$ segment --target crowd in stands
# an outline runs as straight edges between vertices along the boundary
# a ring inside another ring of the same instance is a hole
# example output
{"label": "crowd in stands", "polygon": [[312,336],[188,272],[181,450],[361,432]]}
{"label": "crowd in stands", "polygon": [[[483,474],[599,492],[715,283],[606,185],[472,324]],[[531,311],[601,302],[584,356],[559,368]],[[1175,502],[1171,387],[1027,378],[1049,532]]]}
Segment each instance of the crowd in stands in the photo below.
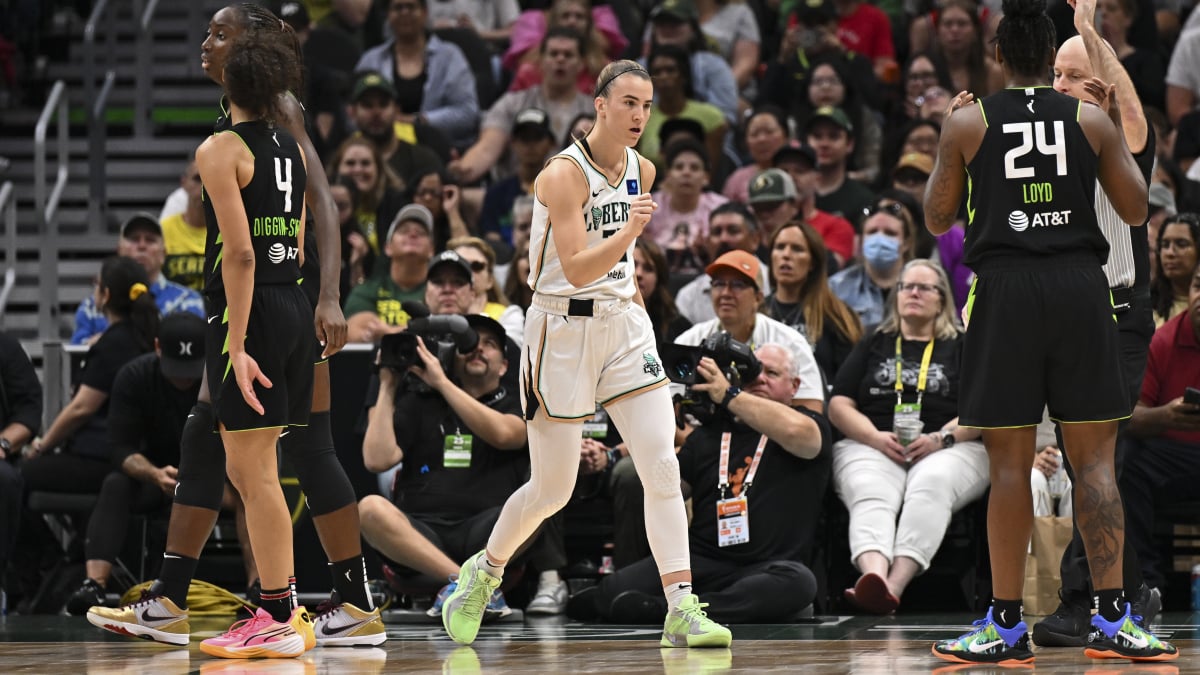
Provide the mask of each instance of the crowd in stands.
{"label": "crowd in stands", "polygon": [[[652,192],[659,207],[634,250],[635,275],[660,344],[696,344],[722,331],[753,348],[764,370],[728,408],[738,416],[727,429],[688,423],[677,435],[682,474],[695,514],[689,538],[700,597],[719,621],[776,621],[794,617],[818,598],[813,566],[849,563],[819,559],[818,526],[832,508],[848,511],[850,564],[861,574],[844,597],[863,612],[895,612],[910,581],[928,569],[954,513],[986,494],[988,462],[977,431],[956,427],[962,311],[974,276],[962,261],[967,211],[952,230],[936,239],[925,230],[922,203],[947,103],[964,88],[980,99],[1004,86],[989,40],[999,18],[998,3],[969,0],[905,3],[852,0],[636,0],[607,3],[588,0],[369,0],[333,2],[283,2],[279,12],[302,39],[308,72],[305,99],[321,164],[327,167],[342,232],[341,296],[351,342],[372,343],[407,329],[417,302],[435,314],[464,314],[480,336],[478,346],[446,363],[422,348],[418,381],[383,368],[364,400],[364,465],[375,473],[398,469],[390,489],[360,501],[364,539],[386,559],[393,584],[410,590],[419,576],[437,600],[446,597],[445,578],[482,545],[502,503],[530,469],[515,380],[526,312],[534,179],[547,159],[591,129],[596,72],[615,57],[640,59],[655,82],[655,100],[637,149],[660,168]],[[197,377],[181,364],[204,351],[176,352],[187,314],[202,315],[203,209],[195,164],[182,156],[180,185],[157,217],[139,213],[121,227],[115,256],[99,272],[95,294],[79,306],[72,343],[91,345],[71,401],[45,430],[29,409],[39,400],[27,369],[0,340],[0,504],[0,565],[20,563],[14,537],[36,536],[41,527],[16,499],[52,481],[56,488],[102,495],[88,531],[86,598],[105,590],[121,512],[158,508],[170,495],[179,428],[147,418],[130,401],[159,390],[162,415],[180,414]],[[1193,500],[1198,469],[1187,459],[1200,442],[1200,405],[1184,401],[1185,388],[1200,385],[1200,132],[1200,19],[1170,2],[1104,1],[1100,30],[1129,72],[1157,139],[1149,227],[1155,336],[1138,407],[1122,440],[1155,460],[1134,462],[1122,479],[1131,535],[1151,586],[1166,583],[1151,534],[1157,495]],[[600,497],[614,527],[594,547],[612,556],[617,570],[577,603],[580,615],[654,621],[663,614],[641,524],[640,484],[616,431],[599,408],[580,450],[581,483],[570,506],[529,541],[515,563],[539,579],[528,612],[563,613],[568,605],[564,578],[572,517]],[[753,544],[717,540],[716,502],[749,491],[758,461]],[[897,409],[911,406],[924,431],[906,446],[896,438]],[[723,432],[734,449],[727,485],[717,472]],[[29,569],[9,572],[9,592],[28,593]],[[1074,33],[1069,13],[1060,19],[1059,41]],[[499,590],[488,615],[509,612]]]}

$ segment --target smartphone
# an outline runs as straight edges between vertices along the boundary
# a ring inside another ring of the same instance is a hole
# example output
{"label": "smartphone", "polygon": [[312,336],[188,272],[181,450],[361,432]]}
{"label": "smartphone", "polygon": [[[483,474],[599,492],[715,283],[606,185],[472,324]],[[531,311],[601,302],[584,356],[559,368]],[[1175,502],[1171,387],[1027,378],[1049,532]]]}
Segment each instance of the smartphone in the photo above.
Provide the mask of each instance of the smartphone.
{"label": "smartphone", "polygon": [[1183,399],[1185,403],[1196,405],[1200,405],[1200,389],[1192,387],[1187,387]]}

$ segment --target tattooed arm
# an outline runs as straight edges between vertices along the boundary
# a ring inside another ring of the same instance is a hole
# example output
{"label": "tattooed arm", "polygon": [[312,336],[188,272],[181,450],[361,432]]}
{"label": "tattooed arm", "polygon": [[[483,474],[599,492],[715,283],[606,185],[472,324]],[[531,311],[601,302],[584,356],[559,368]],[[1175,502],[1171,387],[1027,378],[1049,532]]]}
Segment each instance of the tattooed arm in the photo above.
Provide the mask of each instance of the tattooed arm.
{"label": "tattooed arm", "polygon": [[[953,226],[961,204],[966,184],[966,165],[977,151],[986,128],[978,106],[970,104],[970,95],[964,92],[955,98],[953,113],[947,115],[942,128],[934,170],[927,183],[924,204],[926,226],[933,235],[940,235],[946,232]],[[955,103],[964,107],[957,107]]]}

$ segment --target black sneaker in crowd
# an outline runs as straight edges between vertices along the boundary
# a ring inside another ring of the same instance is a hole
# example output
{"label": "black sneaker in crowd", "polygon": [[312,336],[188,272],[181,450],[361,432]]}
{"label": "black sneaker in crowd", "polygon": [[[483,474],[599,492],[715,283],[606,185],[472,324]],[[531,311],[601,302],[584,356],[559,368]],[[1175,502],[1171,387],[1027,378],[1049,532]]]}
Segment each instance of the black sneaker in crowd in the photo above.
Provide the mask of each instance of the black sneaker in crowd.
{"label": "black sneaker in crowd", "polygon": [[1077,647],[1086,645],[1091,628],[1091,618],[1090,603],[1087,595],[1064,591],[1059,589],[1060,604],[1054,613],[1034,625],[1032,632],[1032,640],[1038,647]]}
{"label": "black sneaker in crowd", "polygon": [[1162,602],[1160,590],[1156,587],[1152,588],[1143,583],[1139,589],[1136,597],[1132,599],[1132,614],[1142,618],[1140,625],[1144,628],[1150,628],[1162,609]]}
{"label": "black sneaker in crowd", "polygon": [[74,616],[84,616],[92,606],[105,606],[105,588],[88,577],[68,600],[65,607],[67,612]]}

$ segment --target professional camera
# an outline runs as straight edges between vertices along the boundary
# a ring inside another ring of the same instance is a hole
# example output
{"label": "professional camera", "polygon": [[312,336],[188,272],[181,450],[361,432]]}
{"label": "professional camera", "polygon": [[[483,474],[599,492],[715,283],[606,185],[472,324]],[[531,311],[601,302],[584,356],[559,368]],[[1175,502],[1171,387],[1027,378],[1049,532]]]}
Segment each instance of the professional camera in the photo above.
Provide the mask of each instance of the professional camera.
{"label": "professional camera", "polygon": [[[478,334],[469,325],[466,318],[460,315],[430,315],[427,306],[418,302],[406,302],[402,305],[411,318],[405,331],[384,335],[380,342],[378,366],[406,374],[411,366],[424,367],[417,353],[418,337],[424,342],[425,346],[438,360],[444,372],[452,374],[455,354],[465,354],[474,350],[478,343]],[[418,378],[406,376],[405,381],[410,388],[421,389],[426,387]]]}
{"label": "professional camera", "polygon": [[735,340],[727,333],[722,332],[708,337],[698,346],[671,344],[664,345],[661,349],[665,373],[672,382],[685,385],[686,389],[682,396],[676,395],[673,399],[681,404],[681,412],[690,415],[703,424],[714,419],[721,411],[707,393],[694,391],[693,385],[703,381],[697,373],[697,367],[701,358],[708,357],[712,359],[732,386],[741,387],[755,380],[762,371],[762,366],[748,345]]}

